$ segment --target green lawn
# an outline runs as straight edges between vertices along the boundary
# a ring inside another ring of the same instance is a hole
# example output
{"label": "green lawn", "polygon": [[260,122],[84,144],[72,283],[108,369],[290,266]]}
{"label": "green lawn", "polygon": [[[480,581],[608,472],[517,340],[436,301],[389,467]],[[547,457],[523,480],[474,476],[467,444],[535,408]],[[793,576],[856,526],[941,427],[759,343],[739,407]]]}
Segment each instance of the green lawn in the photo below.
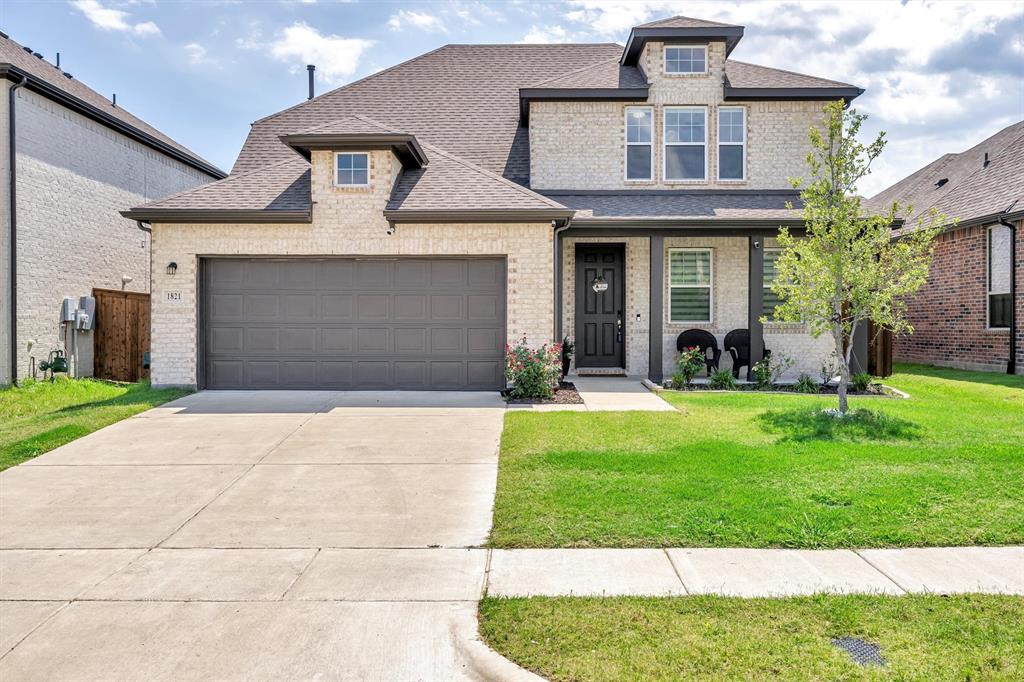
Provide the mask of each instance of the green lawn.
{"label": "green lawn", "polygon": [[165,402],[185,395],[188,391],[173,389],[153,390],[146,382],[128,385],[81,379],[34,382],[30,382],[23,386],[0,390],[0,471],[55,448],[111,424]]}
{"label": "green lawn", "polygon": [[[480,606],[480,629],[486,642],[504,656],[554,681],[731,679],[840,680],[1024,680],[1024,597],[970,595],[950,597],[930,595],[893,597],[871,596],[823,596],[782,599],[745,599],[717,597],[484,599]],[[886,666],[859,667],[831,644],[831,637],[858,636],[880,646]]]}
{"label": "green lawn", "polygon": [[1017,544],[1024,540],[1024,378],[902,365],[888,383],[911,394],[910,400],[871,397],[851,398],[853,409],[870,409],[869,416],[840,422],[815,413],[837,399],[805,395],[695,392],[663,394],[681,413],[511,413],[506,416],[491,544],[496,547],[651,546],[832,547]]}

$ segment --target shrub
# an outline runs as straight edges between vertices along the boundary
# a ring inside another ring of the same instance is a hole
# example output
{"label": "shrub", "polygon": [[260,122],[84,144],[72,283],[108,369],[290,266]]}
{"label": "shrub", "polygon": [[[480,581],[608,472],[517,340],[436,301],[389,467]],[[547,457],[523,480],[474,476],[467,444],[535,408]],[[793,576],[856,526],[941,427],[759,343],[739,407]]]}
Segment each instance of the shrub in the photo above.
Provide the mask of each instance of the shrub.
{"label": "shrub", "polygon": [[835,351],[833,351],[826,362],[822,364],[820,371],[821,383],[822,386],[827,386],[836,376],[839,372]]}
{"label": "shrub", "polygon": [[562,347],[560,343],[546,344],[535,350],[530,348],[524,338],[514,346],[506,345],[505,358],[505,378],[511,384],[510,395],[519,398],[550,398],[561,377],[561,361]]}
{"label": "shrub", "polygon": [[753,366],[752,371],[757,388],[761,390],[770,390],[776,384],[783,373],[793,365],[795,361],[781,354],[776,354],[765,358]]}
{"label": "shrub", "polygon": [[869,373],[865,372],[859,372],[851,375],[851,384],[854,391],[858,393],[866,392],[871,384],[873,379]]}
{"label": "shrub", "polygon": [[706,357],[698,347],[690,347],[680,352],[677,362],[678,371],[674,377],[674,384],[676,375],[682,379],[682,387],[687,387],[692,383],[692,379],[696,376],[705,365]]}
{"label": "shrub", "polygon": [[679,372],[675,372],[672,377],[671,382],[671,388],[678,389],[684,389],[687,385],[687,381],[685,377]]}
{"label": "shrub", "polygon": [[800,393],[804,393],[811,394],[819,391],[817,382],[805,373],[799,376],[793,387],[794,391]]}
{"label": "shrub", "polygon": [[735,390],[737,387],[737,382],[730,371],[725,369],[719,369],[712,373],[709,379],[708,385],[712,388],[718,390]]}

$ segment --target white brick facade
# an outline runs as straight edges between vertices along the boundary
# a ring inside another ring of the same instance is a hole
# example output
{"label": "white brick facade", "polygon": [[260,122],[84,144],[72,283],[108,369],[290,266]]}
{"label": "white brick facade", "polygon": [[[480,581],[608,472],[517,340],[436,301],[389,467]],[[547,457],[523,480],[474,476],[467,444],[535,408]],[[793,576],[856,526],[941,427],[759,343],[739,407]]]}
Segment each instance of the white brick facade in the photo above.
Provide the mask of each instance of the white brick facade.
{"label": "white brick facade", "polygon": [[[333,185],[331,152],[314,152],[312,167],[314,211],[312,224],[249,225],[215,224],[154,224],[152,338],[152,382],[156,385],[195,385],[197,380],[197,266],[199,256],[237,255],[318,256],[335,255],[492,255],[507,257],[507,337],[511,342],[525,336],[532,345],[550,341],[553,329],[552,229],[550,223],[430,224],[399,224],[390,236],[382,212],[396,174],[397,162],[389,151],[371,152],[371,184],[369,188],[339,188]],[[168,304],[166,292],[181,292],[182,303]],[[178,264],[177,275],[167,276],[164,266],[172,260]]]}
{"label": "white brick facade", "polygon": [[[647,102],[555,101],[530,102],[531,186],[535,189],[612,189],[645,188],[650,189],[695,188],[792,189],[787,179],[805,174],[805,158],[809,150],[808,129],[821,121],[823,101],[744,102],[723,100],[724,42],[712,42],[709,47],[709,74],[703,75],[665,76],[662,69],[663,42],[650,42],[645,48],[640,64],[651,83]],[[663,112],[665,106],[707,106],[707,182],[665,182],[662,171]],[[717,109],[720,105],[746,108],[746,181],[717,181]],[[653,107],[653,180],[646,182],[624,181],[625,112],[627,107],[645,104]]]}
{"label": "white brick facade", "polygon": [[[17,156],[16,161],[18,240],[18,376],[26,376],[29,368],[28,339],[37,342],[31,353],[39,362],[50,350],[62,346],[58,323],[59,307],[63,297],[89,295],[94,288],[122,289],[122,276],[133,278],[126,290],[148,292],[149,243],[147,235],[137,229],[135,222],[119,216],[118,211],[205,183],[212,178],[24,88],[17,90]],[[4,207],[3,301],[9,301],[7,240],[8,230],[7,162],[9,154],[6,129],[3,133]],[[80,334],[80,376],[92,375],[91,333]],[[4,330],[2,360],[5,376],[8,369],[8,313],[5,305],[1,326]],[[6,89],[0,119],[7,128]]]}

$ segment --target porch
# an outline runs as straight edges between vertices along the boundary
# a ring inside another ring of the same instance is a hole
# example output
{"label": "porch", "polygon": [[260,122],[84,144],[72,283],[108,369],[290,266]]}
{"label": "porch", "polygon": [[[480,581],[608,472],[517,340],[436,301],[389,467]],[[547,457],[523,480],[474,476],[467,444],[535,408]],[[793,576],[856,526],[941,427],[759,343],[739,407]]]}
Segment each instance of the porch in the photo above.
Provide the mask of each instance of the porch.
{"label": "porch", "polygon": [[[752,380],[750,366],[764,358],[766,347],[774,357],[793,360],[782,379],[791,380],[804,373],[816,377],[832,353],[831,337],[813,338],[804,324],[761,322],[762,315],[769,315],[775,299],[770,289],[777,244],[778,222],[769,227],[607,227],[575,226],[556,234],[556,268],[556,339],[566,336],[577,344],[571,372],[580,376],[614,374],[646,377],[657,384],[672,376],[678,355],[675,342],[682,332],[694,328],[713,335],[720,353],[719,369],[733,369],[733,360],[725,346],[725,335],[734,330],[750,330],[750,362],[741,368],[739,380]],[[855,366],[866,367],[867,333],[857,337]]]}

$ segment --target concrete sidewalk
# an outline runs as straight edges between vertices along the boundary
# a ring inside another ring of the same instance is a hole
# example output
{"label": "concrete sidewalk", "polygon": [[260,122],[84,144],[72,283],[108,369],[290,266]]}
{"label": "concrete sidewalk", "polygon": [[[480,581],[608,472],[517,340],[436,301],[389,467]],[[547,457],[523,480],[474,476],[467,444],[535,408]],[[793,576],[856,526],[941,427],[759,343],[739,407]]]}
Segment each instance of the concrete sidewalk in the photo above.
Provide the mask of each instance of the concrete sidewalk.
{"label": "concrete sidewalk", "polygon": [[566,380],[574,384],[583,402],[576,404],[509,404],[508,409],[546,412],[559,411],[634,411],[657,412],[677,412],[674,407],[647,388],[642,377],[610,376],[580,376],[570,375]]}
{"label": "concrete sidewalk", "polygon": [[967,547],[848,550],[719,549],[548,549],[492,550],[486,588],[489,596],[668,596],[708,594],[744,597],[778,597],[828,593],[844,594],[985,593],[1024,595],[1024,547]]}

